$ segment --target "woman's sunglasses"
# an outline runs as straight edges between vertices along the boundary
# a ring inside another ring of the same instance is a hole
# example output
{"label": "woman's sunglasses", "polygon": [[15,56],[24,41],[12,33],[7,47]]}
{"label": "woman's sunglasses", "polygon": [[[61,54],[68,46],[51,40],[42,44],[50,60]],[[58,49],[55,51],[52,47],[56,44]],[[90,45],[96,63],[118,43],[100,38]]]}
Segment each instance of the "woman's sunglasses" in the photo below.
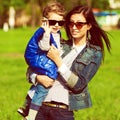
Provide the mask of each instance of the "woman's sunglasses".
{"label": "woman's sunglasses", "polygon": [[69,27],[73,28],[74,24],[77,28],[77,29],[81,29],[86,23],[87,25],[87,22],[75,22],[77,23],[70,21],[69,23]]}
{"label": "woman's sunglasses", "polygon": [[63,26],[65,22],[66,21],[61,21],[51,20],[47,20],[49,21],[49,25],[55,25],[57,22],[59,26]]}

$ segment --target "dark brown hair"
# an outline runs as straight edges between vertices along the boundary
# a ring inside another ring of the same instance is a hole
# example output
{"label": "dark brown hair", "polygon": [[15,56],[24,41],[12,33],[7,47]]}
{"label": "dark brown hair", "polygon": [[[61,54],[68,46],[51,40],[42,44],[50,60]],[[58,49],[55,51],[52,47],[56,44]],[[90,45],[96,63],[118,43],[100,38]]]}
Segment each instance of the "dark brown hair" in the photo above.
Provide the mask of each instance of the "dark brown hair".
{"label": "dark brown hair", "polygon": [[66,23],[65,27],[68,38],[71,40],[72,36],[70,32],[69,26],[69,22],[72,15],[78,13],[78,14],[82,13],[86,19],[86,22],[92,26],[90,30],[88,31],[91,37],[91,39],[89,40],[91,44],[99,46],[102,50],[103,56],[104,54],[104,41],[106,45],[109,52],[110,52],[110,48],[111,48],[110,42],[106,32],[105,31],[101,29],[96,20],[93,13],[91,8],[87,6],[78,6],[74,8],[69,12],[68,13],[66,16]]}

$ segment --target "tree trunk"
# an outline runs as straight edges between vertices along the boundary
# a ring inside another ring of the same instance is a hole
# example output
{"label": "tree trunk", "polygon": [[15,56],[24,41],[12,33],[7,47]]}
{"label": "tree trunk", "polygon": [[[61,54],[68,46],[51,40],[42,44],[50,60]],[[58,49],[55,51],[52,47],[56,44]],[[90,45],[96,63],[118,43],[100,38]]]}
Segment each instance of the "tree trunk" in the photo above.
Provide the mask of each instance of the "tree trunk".
{"label": "tree trunk", "polygon": [[91,7],[91,0],[86,0],[88,6]]}
{"label": "tree trunk", "polygon": [[31,5],[32,12],[32,16],[31,19],[32,17],[31,25],[34,29],[35,25],[35,21],[36,19],[35,10],[35,0],[32,0],[30,1]]}

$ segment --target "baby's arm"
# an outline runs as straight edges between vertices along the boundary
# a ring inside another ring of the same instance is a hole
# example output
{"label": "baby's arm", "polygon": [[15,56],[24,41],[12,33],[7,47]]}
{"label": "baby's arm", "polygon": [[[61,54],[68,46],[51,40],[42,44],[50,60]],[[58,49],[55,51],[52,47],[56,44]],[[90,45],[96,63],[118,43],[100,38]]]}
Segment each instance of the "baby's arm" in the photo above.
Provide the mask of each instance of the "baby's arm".
{"label": "baby's arm", "polygon": [[41,26],[44,30],[45,31],[42,38],[38,43],[39,46],[41,50],[48,51],[50,47],[50,34],[51,30],[49,26],[49,23],[47,18],[44,18],[42,21],[42,25]]}
{"label": "baby's arm", "polygon": [[46,51],[48,51],[50,47],[50,34],[48,35],[46,35],[45,32],[42,38],[38,43],[38,47],[39,46],[41,50]]}

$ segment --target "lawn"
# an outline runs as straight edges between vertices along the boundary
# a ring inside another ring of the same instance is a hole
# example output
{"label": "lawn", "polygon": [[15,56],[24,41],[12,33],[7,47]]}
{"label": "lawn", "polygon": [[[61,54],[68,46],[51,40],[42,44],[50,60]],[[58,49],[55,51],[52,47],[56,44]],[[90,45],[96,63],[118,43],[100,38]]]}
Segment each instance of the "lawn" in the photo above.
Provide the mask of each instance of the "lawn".
{"label": "lawn", "polygon": [[[25,96],[30,85],[26,80],[25,74],[27,66],[24,60],[24,52],[26,45],[28,41],[32,35],[34,33],[35,29],[25,28],[27,29],[19,29],[11,30],[7,32],[3,32],[1,29],[0,31],[0,79],[1,77],[0,84],[0,96],[1,94],[0,101],[0,120],[20,120],[22,119],[20,115],[16,112],[17,108],[21,106],[24,102]],[[93,105],[92,107],[87,109],[76,111],[75,112],[75,116],[76,120],[120,120],[120,95],[119,97],[120,91],[120,51],[120,36],[120,30],[111,30],[113,31],[109,31],[112,48],[111,55],[106,52],[106,54],[104,62],[101,66],[95,77],[92,80],[89,85],[90,92],[92,97]]]}

